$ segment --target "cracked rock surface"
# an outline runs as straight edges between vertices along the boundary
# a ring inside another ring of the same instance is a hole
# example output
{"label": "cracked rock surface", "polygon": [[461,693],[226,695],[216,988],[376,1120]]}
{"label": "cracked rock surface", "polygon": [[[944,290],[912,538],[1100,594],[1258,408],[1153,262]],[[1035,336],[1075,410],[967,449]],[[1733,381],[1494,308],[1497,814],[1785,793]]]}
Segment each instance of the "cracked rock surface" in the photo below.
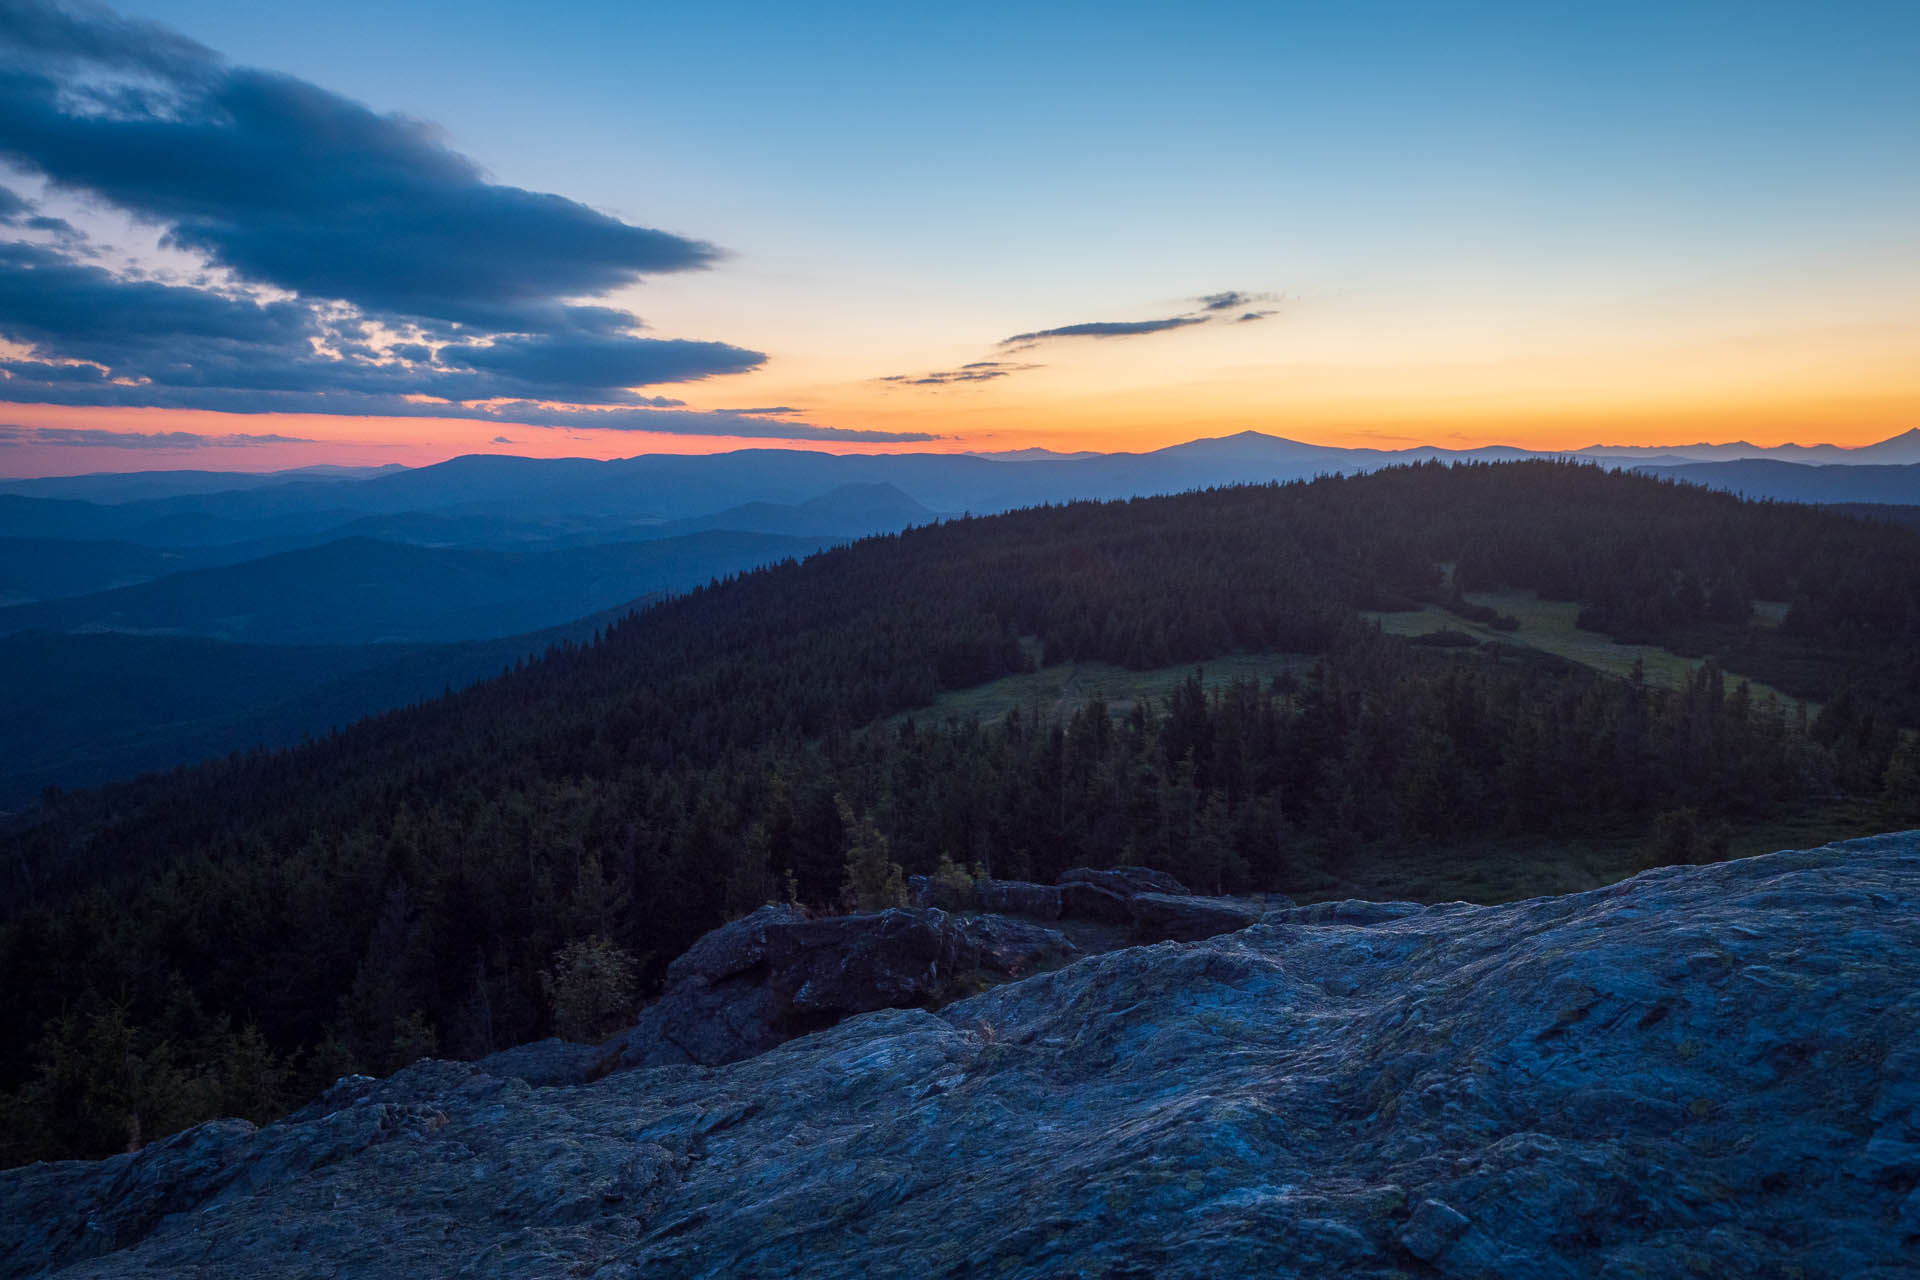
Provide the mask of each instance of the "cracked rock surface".
{"label": "cracked rock surface", "polygon": [[619,1072],[590,1084],[540,1089],[471,1064],[424,1062],[383,1081],[350,1078],[293,1118],[256,1131],[236,1120],[203,1125],[129,1156],[0,1172],[0,1274],[96,1276],[986,1276],[1913,1277],[1920,1235],[1920,831],[1705,867],[1665,868],[1598,891],[1489,908],[1286,913],[1233,933],[1096,954],[943,1008],[869,1012],[726,1067],[670,1066]]}

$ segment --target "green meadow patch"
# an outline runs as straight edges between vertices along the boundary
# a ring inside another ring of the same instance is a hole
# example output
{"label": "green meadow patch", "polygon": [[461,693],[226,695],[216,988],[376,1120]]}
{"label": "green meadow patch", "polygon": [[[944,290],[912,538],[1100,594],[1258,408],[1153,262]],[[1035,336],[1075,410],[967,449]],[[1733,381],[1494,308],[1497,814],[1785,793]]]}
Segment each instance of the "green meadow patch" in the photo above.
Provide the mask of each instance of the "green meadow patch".
{"label": "green meadow patch", "polygon": [[[1619,643],[1602,634],[1580,629],[1575,623],[1581,607],[1577,602],[1544,600],[1532,591],[1469,593],[1466,600],[1520,620],[1519,630],[1503,631],[1461,617],[1434,604],[1410,612],[1368,612],[1362,615],[1377,622],[1385,633],[1412,638],[1440,631],[1463,631],[1478,640],[1529,646],[1612,676],[1627,677],[1638,661],[1649,685],[1681,689],[1698,662],[1656,645]],[[1749,680],[1756,701],[1771,695],[1787,708],[1801,701],[1763,682]],[[1766,603],[1756,605],[1757,625],[1777,626],[1786,606]],[[1817,712],[1818,704],[1808,702],[1809,715]]]}

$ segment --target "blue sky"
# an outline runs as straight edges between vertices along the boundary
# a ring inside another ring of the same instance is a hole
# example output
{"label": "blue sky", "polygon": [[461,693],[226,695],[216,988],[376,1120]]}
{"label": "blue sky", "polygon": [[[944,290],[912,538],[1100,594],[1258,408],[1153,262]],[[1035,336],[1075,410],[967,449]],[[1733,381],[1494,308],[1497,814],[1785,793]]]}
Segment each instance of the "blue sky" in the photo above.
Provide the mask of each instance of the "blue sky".
{"label": "blue sky", "polygon": [[[1430,436],[1761,434],[1864,438],[1905,428],[1920,414],[1912,358],[1920,281],[1920,5],[920,5],[334,4],[306,7],[187,0],[120,6],[206,44],[234,64],[284,72],[374,108],[431,122],[496,183],[559,194],[629,222],[716,244],[727,254],[712,270],[650,278],[591,300],[633,310],[657,334],[764,352],[762,366],[673,391],[697,411],[779,402],[841,427],[1021,443],[1161,442],[1242,425],[1332,440],[1402,432]],[[1050,349],[1040,367],[984,385],[903,390],[907,377],[987,359],[1007,334],[1183,314],[1194,298],[1225,289],[1273,299],[1272,322]]]}

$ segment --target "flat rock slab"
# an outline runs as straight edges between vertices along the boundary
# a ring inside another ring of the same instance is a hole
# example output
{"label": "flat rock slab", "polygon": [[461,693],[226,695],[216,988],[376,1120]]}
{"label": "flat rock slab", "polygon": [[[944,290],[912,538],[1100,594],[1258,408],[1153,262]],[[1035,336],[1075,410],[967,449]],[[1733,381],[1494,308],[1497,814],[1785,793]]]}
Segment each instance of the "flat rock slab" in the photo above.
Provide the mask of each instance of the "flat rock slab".
{"label": "flat rock slab", "polygon": [[1369,923],[1266,923],[1196,943],[1162,943],[1096,955],[944,1008],[870,1012],[728,1067],[663,1067],[545,1090],[465,1064],[425,1062],[384,1081],[350,1080],[290,1120],[260,1130],[221,1121],[105,1162],[33,1166],[0,1174],[0,1275],[188,1277],[480,1275],[630,1277],[921,1276],[1327,1277],[1914,1276],[1920,1232],[1920,832],[1702,867],[1663,869],[1599,891],[1488,908],[1433,909]]}

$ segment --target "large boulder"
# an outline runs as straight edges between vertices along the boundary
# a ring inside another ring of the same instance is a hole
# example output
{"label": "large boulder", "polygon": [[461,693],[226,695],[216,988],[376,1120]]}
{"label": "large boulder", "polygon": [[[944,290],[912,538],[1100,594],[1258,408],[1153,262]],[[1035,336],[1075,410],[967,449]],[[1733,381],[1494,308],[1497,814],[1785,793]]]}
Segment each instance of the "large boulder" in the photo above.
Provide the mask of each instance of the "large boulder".
{"label": "large boulder", "polygon": [[1063,914],[1060,887],[1035,884],[1030,882],[984,879],[977,882],[975,888],[976,899],[982,910],[998,914],[1023,916],[1045,920],[1059,920]]}
{"label": "large boulder", "polygon": [[1184,896],[1190,891],[1169,874],[1140,867],[1124,867],[1108,869],[1073,868],[1058,876],[1062,918],[1087,920],[1128,926],[1135,920],[1130,901],[1141,892]]}
{"label": "large boulder", "polygon": [[720,1065],[760,1054],[799,1034],[826,1026],[850,1015],[883,1008],[930,1004],[1067,959],[1076,951],[1062,934],[1029,923],[990,916],[962,917],[929,907],[813,920],[791,907],[764,907],[705,936],[669,968],[667,989],[630,1028],[605,1045],[603,1064],[616,1070],[682,1064]]}
{"label": "large boulder", "polygon": [[1140,892],[1128,900],[1135,934],[1143,940],[1194,941],[1245,928],[1261,921],[1261,909],[1234,899]]}
{"label": "large boulder", "polygon": [[972,880],[945,880],[924,874],[907,877],[907,891],[909,904],[916,907],[931,907],[952,912],[972,910],[976,904],[977,896]]}
{"label": "large boulder", "polygon": [[951,924],[962,936],[961,953],[965,970],[977,971],[1003,979],[1018,978],[1075,957],[1076,947],[1061,933],[1026,920],[991,914],[954,917]]}
{"label": "large boulder", "polygon": [[612,1038],[603,1047],[604,1065],[619,1069],[685,1064],[715,1065],[752,1056],[791,1038],[784,1024],[785,1002],[766,983],[766,953],[770,931],[805,922],[805,914],[791,905],[769,904],[705,934],[668,966],[666,988],[661,998],[643,1010],[634,1027]]}
{"label": "large boulder", "polygon": [[787,1004],[781,996],[766,985],[764,969],[715,985],[697,981],[667,988],[660,998],[643,1010],[634,1026],[610,1039],[604,1047],[613,1070],[685,1064],[717,1065],[757,1055],[792,1038],[786,1023]]}
{"label": "large boulder", "polygon": [[1130,905],[1131,893],[1122,893],[1096,884],[1085,882],[1073,882],[1059,886],[1062,919],[1085,920],[1124,925],[1132,921]]}
{"label": "large boulder", "polygon": [[1433,909],[1365,924],[1262,925],[1179,947],[1124,947],[944,1007],[876,1010],[732,1065],[616,1073],[578,1087],[533,1089],[466,1064],[424,1062],[385,1081],[347,1081],[322,1103],[263,1129],[222,1121],[102,1162],[42,1164],[0,1173],[0,1276],[255,1276],[580,1275],[612,1280],[795,1276],[1429,1277],[1913,1277],[1920,1223],[1920,832],[1649,874],[1601,890],[1485,908]]}
{"label": "large boulder", "polygon": [[929,999],[957,974],[963,964],[963,935],[949,923],[947,912],[930,909],[892,909],[873,915],[858,915],[801,922],[774,930],[768,940],[769,983],[795,1012],[805,1015],[829,1014],[837,1018],[882,1008],[914,1005]]}
{"label": "large boulder", "polygon": [[740,918],[725,924],[703,935],[668,966],[667,985],[671,988],[697,978],[711,984],[747,971],[760,964],[764,960],[768,929],[774,926],[804,921],[807,917],[799,908],[786,904],[767,904]]}
{"label": "large boulder", "polygon": [[1191,890],[1167,873],[1141,867],[1102,868],[1072,868],[1056,878],[1059,885],[1090,884],[1122,897],[1145,892],[1182,895],[1190,894]]}
{"label": "large boulder", "polygon": [[545,1087],[583,1083],[612,1061],[609,1051],[601,1046],[570,1042],[557,1038],[548,1038],[493,1053],[478,1060],[475,1065],[495,1076],[522,1079],[532,1086]]}

